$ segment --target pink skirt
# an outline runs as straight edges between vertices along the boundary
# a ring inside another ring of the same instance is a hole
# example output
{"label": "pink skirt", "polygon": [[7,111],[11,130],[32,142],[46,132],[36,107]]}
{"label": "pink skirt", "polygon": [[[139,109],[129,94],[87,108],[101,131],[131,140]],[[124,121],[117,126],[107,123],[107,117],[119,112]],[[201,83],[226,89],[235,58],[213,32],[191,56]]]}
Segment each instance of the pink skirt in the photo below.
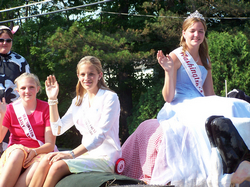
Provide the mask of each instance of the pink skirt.
{"label": "pink skirt", "polygon": [[149,184],[151,180],[152,173],[154,168],[156,158],[158,154],[160,144],[162,140],[163,134],[162,128],[156,119],[151,119],[145,121],[141,123],[135,131],[125,142],[122,146],[122,158],[124,158],[126,163],[125,168],[122,174],[129,177],[141,180]]}

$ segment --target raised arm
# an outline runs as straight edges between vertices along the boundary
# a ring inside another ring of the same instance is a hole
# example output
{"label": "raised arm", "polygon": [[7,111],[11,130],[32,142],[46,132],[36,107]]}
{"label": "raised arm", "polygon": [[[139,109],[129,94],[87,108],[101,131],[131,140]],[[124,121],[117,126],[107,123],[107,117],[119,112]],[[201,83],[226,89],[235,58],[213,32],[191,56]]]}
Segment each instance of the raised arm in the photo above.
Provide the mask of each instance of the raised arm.
{"label": "raised arm", "polygon": [[172,52],[170,55],[166,55],[166,57],[160,49],[157,54],[157,58],[158,62],[161,66],[165,72],[165,76],[164,85],[162,90],[162,94],[165,101],[170,103],[173,99],[175,94],[176,80],[177,70],[179,66],[178,65],[178,59]]}
{"label": "raised arm", "polygon": [[[58,118],[59,120],[58,104],[57,98],[59,91],[59,86],[56,79],[54,75],[50,75],[46,78],[48,79],[45,81],[46,92],[48,99],[50,114],[50,121],[53,122],[57,122]],[[58,127],[58,135],[60,132],[60,127]]]}

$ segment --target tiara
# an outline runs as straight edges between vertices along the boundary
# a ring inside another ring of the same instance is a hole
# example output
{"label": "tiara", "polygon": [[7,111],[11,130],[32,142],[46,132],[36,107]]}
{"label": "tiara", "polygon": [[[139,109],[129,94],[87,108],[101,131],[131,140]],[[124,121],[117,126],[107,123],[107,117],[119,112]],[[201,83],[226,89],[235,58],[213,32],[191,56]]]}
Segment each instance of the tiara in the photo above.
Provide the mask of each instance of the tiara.
{"label": "tiara", "polygon": [[196,10],[195,12],[190,14],[185,20],[192,18],[199,18],[205,21],[205,19],[202,14],[201,14]]}

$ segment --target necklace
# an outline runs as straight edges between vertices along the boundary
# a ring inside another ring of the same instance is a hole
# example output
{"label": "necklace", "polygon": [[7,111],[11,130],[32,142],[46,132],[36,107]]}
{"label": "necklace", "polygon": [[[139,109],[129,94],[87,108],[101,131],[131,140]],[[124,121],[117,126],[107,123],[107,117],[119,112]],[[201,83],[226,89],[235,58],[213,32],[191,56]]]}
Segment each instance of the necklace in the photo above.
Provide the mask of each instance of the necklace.
{"label": "necklace", "polygon": [[194,62],[198,63],[199,59],[199,56],[198,59]]}

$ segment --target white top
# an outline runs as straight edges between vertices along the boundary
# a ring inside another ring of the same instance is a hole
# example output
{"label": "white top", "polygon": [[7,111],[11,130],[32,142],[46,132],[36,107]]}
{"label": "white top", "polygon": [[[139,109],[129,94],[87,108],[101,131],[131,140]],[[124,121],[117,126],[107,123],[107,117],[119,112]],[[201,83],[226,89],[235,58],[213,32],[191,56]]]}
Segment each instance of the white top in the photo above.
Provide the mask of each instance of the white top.
{"label": "white top", "polygon": [[75,106],[76,98],[73,99],[71,105],[65,115],[60,119],[56,122],[51,122],[52,131],[54,135],[58,136],[58,126],[61,126],[61,132],[59,135],[63,134],[65,132],[74,125],[79,131],[82,135],[82,143],[87,150],[89,154],[97,156],[103,156],[109,160],[114,162],[121,157],[121,150],[119,138],[119,125],[120,107],[120,103],[117,94],[111,91],[107,90],[100,89],[94,99],[93,103],[91,107],[89,107],[89,103],[88,94],[85,94],[81,106]]}

